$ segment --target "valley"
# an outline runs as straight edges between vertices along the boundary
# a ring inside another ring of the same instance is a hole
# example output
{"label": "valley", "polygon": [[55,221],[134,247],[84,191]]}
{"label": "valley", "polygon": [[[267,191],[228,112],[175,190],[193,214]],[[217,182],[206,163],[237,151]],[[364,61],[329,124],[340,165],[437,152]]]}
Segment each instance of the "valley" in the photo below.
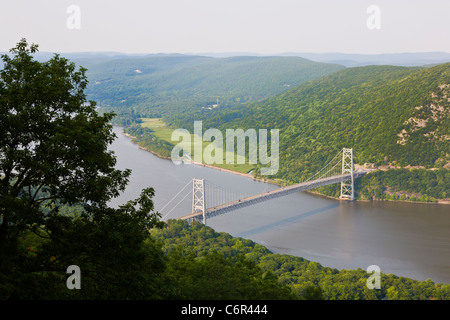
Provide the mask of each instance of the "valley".
{"label": "valley", "polygon": [[[171,141],[171,133],[179,127],[192,132],[194,121],[202,121],[204,128],[216,128],[224,134],[227,128],[258,129],[271,129],[276,128],[280,130],[280,168],[275,175],[262,177],[283,185],[296,184],[331,159],[324,155],[331,155],[344,146],[352,146],[355,151],[355,163],[361,165],[368,164],[381,171],[363,178],[357,187],[358,200],[392,200],[448,203],[450,184],[449,166],[450,162],[450,104],[449,99],[450,63],[427,67],[372,66],[343,68],[337,71],[328,68],[328,75],[306,73],[302,78],[315,78],[291,87],[272,85],[278,93],[272,93],[235,83],[241,87],[237,92],[253,92],[250,99],[244,102],[242,93],[224,90],[214,108],[208,108],[207,95],[199,92],[193,82],[182,82],[161,92],[158,88],[166,82],[150,82],[150,78],[139,80],[140,85],[132,91],[124,91],[128,96],[125,103],[117,102],[115,107],[111,106],[99,109],[118,113],[113,123],[127,126],[125,132],[136,137],[136,142],[142,147],[168,159],[177,142]],[[201,82],[202,92],[216,92],[218,85],[222,84],[226,88],[234,78],[239,78],[246,60],[249,64],[248,71],[257,64],[253,57],[220,61],[220,66],[231,64],[233,67],[220,77],[221,68],[209,72]],[[255,178],[260,178],[261,163],[249,164],[247,158],[245,164],[213,164],[219,167],[243,173],[251,172]],[[114,72],[111,77],[115,79],[110,90],[120,83],[127,85],[138,81],[139,74],[123,76]],[[336,185],[317,189],[318,193],[334,197],[339,193]],[[177,64],[176,74],[189,72],[193,66],[181,67]],[[293,71],[283,78],[280,71],[278,83],[287,83]],[[129,102],[140,92],[139,97],[147,104]],[[155,93],[144,90],[151,84]],[[101,101],[101,93],[96,93],[93,97]],[[240,68],[233,69],[238,60]],[[256,59],[258,66],[263,62]],[[274,63],[271,57],[267,62]],[[265,72],[274,72],[264,68]],[[203,151],[207,144],[203,142]]]}

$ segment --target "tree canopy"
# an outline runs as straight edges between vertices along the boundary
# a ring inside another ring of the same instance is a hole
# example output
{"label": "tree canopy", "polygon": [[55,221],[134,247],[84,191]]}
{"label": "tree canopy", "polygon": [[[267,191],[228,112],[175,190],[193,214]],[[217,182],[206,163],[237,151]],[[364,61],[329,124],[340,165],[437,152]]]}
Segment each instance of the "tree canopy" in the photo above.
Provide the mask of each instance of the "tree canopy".
{"label": "tree canopy", "polygon": [[[124,189],[130,172],[115,170],[115,157],[107,148],[115,137],[109,124],[113,114],[97,115],[94,102],[87,102],[84,93],[87,83],[84,68],[77,70],[74,64],[57,55],[47,62],[34,61],[31,55],[37,51],[37,45],[29,45],[24,38],[12,51],[13,58],[3,54],[4,68],[0,73],[0,126],[2,134],[0,138],[0,172],[2,176],[0,193],[2,197],[1,209],[2,221],[0,231],[0,240],[3,245],[7,237],[27,226],[43,224],[52,214],[44,214],[41,204],[45,201],[48,207],[57,203],[75,204],[79,202],[103,204]],[[58,210],[58,206],[52,206],[53,213]]]}
{"label": "tree canopy", "polygon": [[[87,274],[82,297],[114,297],[123,292],[117,282],[118,276],[129,283],[128,274],[139,272],[138,266],[130,272],[128,263],[135,263],[147,271],[145,275],[151,275],[160,270],[162,265],[157,257],[160,251],[156,245],[153,250],[144,250],[143,242],[150,228],[160,225],[158,213],[154,212],[152,203],[153,189],[143,190],[141,197],[116,209],[107,207],[108,200],[120,194],[128,182],[129,170],[120,171],[115,168],[116,158],[108,147],[115,137],[110,124],[113,114],[98,115],[94,101],[87,101],[84,91],[87,85],[86,70],[57,55],[45,62],[38,62],[32,58],[39,47],[22,39],[10,53],[2,55],[4,67],[0,72],[0,181],[0,296],[10,298],[53,297],[69,290],[51,290],[63,285],[67,266],[76,264]],[[150,258],[156,262],[148,264],[143,263]],[[138,292],[129,284],[130,292]],[[145,289],[140,294],[148,293]]]}

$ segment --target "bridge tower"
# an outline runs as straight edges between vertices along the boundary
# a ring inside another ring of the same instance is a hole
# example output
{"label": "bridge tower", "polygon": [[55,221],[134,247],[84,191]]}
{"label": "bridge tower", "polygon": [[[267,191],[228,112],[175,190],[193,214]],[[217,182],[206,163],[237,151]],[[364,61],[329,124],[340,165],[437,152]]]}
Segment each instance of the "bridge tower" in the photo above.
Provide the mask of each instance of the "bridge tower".
{"label": "bridge tower", "polygon": [[201,211],[203,216],[203,224],[207,225],[206,224],[206,205],[205,188],[204,179],[198,179],[194,178],[193,181],[193,190],[192,209],[192,213],[196,212]]}
{"label": "bridge tower", "polygon": [[343,181],[341,182],[341,186],[340,199],[347,199],[354,200],[354,178],[353,171],[354,173],[353,162],[353,149],[343,148],[342,165],[342,174],[348,174],[352,175],[350,181]]}

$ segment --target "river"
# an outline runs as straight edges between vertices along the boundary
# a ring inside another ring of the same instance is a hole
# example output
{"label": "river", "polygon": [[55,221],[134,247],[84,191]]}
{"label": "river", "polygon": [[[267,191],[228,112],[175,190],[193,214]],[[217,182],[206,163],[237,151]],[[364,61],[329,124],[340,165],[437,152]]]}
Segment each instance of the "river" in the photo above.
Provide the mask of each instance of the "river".
{"label": "river", "polygon": [[[379,266],[382,273],[399,275],[419,280],[429,279],[441,283],[450,283],[450,205],[390,202],[377,202],[341,201],[303,192],[300,192],[215,217],[207,220],[207,224],[219,232],[226,232],[234,236],[250,239],[263,245],[273,252],[298,256],[317,262],[325,266],[341,269],[352,269],[361,268],[365,270],[371,265]],[[189,164],[175,165],[169,160],[161,159],[147,151],[140,149],[127,137],[121,134],[121,127],[113,127],[118,139],[109,147],[117,155],[117,168],[122,169],[128,168],[133,171],[127,189],[122,195],[111,202],[111,206],[116,206],[129,200],[137,198],[142,188],[151,187],[155,189],[155,209],[161,212],[165,220],[178,217],[190,213],[192,200],[189,196],[164,217],[181,199],[184,193],[165,206],[192,178],[202,178],[226,189],[254,194],[274,189],[279,187],[249,178],[197,165]]]}

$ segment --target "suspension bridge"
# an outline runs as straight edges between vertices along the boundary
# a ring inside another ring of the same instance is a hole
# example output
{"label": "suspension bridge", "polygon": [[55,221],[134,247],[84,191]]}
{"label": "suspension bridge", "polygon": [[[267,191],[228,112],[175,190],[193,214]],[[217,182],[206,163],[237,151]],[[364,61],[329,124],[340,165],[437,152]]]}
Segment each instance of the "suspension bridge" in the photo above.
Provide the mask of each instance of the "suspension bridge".
{"label": "suspension bridge", "polygon": [[306,179],[300,183],[253,195],[227,190],[209,181],[195,178],[189,181],[160,211],[162,213],[168,206],[173,201],[185,193],[184,197],[169,211],[163,217],[164,220],[179,204],[189,196],[191,196],[192,202],[191,213],[178,218],[191,222],[195,220],[201,221],[206,225],[206,220],[215,216],[256,204],[261,202],[291,194],[297,192],[309,190],[320,187],[341,182],[340,199],[354,200],[354,180],[364,175],[366,171],[362,169],[354,170],[353,155],[353,149],[344,148],[321,169],[313,175]]}

